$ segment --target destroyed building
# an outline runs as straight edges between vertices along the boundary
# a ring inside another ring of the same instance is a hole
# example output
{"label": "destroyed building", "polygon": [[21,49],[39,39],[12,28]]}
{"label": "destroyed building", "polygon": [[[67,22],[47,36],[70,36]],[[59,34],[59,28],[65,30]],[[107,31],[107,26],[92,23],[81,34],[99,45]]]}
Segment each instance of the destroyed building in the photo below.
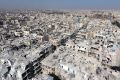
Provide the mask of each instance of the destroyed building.
{"label": "destroyed building", "polygon": [[[119,19],[116,14],[119,14],[119,12],[95,11],[83,11],[73,12],[69,11],[67,12],[55,11],[51,11],[47,10],[41,11],[24,10],[22,11],[15,11],[11,12],[7,11],[4,11],[4,14],[0,12],[0,69],[0,80],[120,80],[120,57],[119,59],[120,51],[120,33],[119,24],[118,26]],[[115,21],[117,20],[118,22]]]}

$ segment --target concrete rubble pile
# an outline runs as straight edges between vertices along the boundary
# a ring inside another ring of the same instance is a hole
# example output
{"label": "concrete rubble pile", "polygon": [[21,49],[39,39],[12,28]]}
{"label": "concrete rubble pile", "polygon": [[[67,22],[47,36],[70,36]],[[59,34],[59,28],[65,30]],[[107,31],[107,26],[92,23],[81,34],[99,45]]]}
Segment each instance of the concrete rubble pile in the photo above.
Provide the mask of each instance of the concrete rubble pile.
{"label": "concrete rubble pile", "polygon": [[[56,12],[52,14],[48,14],[50,13],[46,11],[21,11],[17,10],[19,11],[1,11],[0,14],[0,65],[0,80],[4,80],[3,79],[7,80],[11,80],[15,79],[22,80],[22,78],[21,74],[25,71],[26,65],[38,58],[40,55],[41,57],[40,52],[45,49],[51,45],[52,45],[55,43],[57,46],[61,38],[66,36],[67,33],[71,33],[73,29],[75,29],[73,26],[73,24],[72,17],[68,17],[70,16],[69,13],[62,13]],[[69,27],[72,28],[74,28],[70,30]],[[62,17],[64,18],[61,18]],[[70,18],[72,19],[69,19]],[[71,24],[68,24],[69,23]]]}
{"label": "concrete rubble pile", "polygon": [[109,11],[72,11],[74,12],[68,11],[61,11],[41,10],[37,11],[31,10],[24,10],[8,11],[0,11],[0,80],[120,80],[120,38],[119,16],[120,14],[118,10],[113,12]]}
{"label": "concrete rubble pile", "polygon": [[[112,20],[112,15],[110,19],[108,18],[102,18],[104,19],[94,17],[94,18],[90,16],[90,17],[85,18],[90,21],[88,21],[87,25],[85,25],[81,28],[79,30],[75,36],[77,37],[73,39],[68,39],[68,40],[64,46],[60,46],[54,53],[55,54],[50,55],[44,60],[42,62],[43,66],[43,70],[44,74],[46,74],[53,73],[57,75],[63,80],[120,80],[120,60],[119,55],[120,57],[120,51],[119,53],[120,47],[119,42],[120,38],[119,36],[120,34],[120,30],[118,26],[111,23],[115,20],[113,18]],[[110,17],[109,15],[108,17]]]}

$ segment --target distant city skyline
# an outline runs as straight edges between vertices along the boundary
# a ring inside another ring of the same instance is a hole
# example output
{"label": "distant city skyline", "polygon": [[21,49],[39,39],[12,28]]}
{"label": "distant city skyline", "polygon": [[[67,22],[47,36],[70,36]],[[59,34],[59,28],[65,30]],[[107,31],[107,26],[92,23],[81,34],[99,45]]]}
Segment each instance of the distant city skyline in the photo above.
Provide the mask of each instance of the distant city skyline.
{"label": "distant city skyline", "polygon": [[120,0],[0,0],[0,8],[15,8],[13,9],[18,8],[22,8],[37,9],[120,9]]}

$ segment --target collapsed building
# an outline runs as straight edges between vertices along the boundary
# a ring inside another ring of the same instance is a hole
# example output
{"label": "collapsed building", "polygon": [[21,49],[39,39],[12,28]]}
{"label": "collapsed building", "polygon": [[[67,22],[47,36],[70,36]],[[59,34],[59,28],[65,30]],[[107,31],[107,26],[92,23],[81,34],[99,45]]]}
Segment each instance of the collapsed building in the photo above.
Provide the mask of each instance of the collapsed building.
{"label": "collapsed building", "polygon": [[[102,25],[99,25],[99,28],[97,29],[98,26],[91,24],[87,26],[86,29],[81,28],[75,36],[77,37],[73,39],[68,39],[68,41],[62,46],[57,49],[54,54],[53,54],[49,56],[44,60],[42,62],[43,65],[45,65],[43,69],[45,69],[42,71],[45,71],[45,74],[53,73],[57,75],[62,79],[71,80],[79,80],[77,79],[84,80],[93,80],[91,79],[98,80],[107,80],[105,79],[112,80],[118,80],[120,79],[119,75],[119,62],[120,64],[119,51],[120,49],[117,39],[119,40],[119,37],[114,37],[116,36],[120,34],[120,33],[115,33],[120,31],[119,30],[116,26],[114,26],[108,21],[101,22],[98,20]],[[96,27],[94,28],[94,27],[92,28],[92,32],[90,32],[91,29],[86,31],[87,27],[91,27],[94,26]],[[87,37],[81,37],[83,31],[85,36]],[[93,34],[92,35],[92,36],[89,35]],[[96,20],[97,22],[97,19]],[[113,28],[114,27],[116,28]],[[50,62],[52,63],[49,63]],[[105,76],[102,76],[103,75]]]}
{"label": "collapsed building", "polygon": [[[48,43],[44,43],[39,46],[41,47],[31,49],[31,50],[25,52],[24,54],[19,52],[17,55],[15,54],[12,56],[1,55],[1,68],[3,68],[3,67],[8,69],[8,71],[5,71],[4,69],[0,72],[5,72],[0,74],[5,74],[3,75],[1,75],[1,80],[4,75],[5,79],[8,78],[8,80],[16,79],[19,80],[23,80],[21,79],[25,80],[30,79],[35,75],[41,71],[41,64],[40,62],[51,53],[53,53],[55,49],[55,46],[52,45]],[[14,58],[15,57],[17,58]],[[8,66],[5,66],[6,65]]]}
{"label": "collapsed building", "polygon": [[[38,80],[119,80],[120,78],[120,57],[119,59],[120,51],[119,53],[120,47],[120,31],[117,25],[112,24],[112,20],[107,17],[111,17],[110,16],[106,16],[108,12],[104,13],[106,15],[100,14],[99,16],[98,11],[94,13],[90,11],[86,12],[87,11],[79,12],[59,12],[53,11],[55,12],[49,11],[23,11],[12,13],[10,12],[5,12],[8,14],[1,14],[5,16],[1,16],[0,21],[0,75],[0,79],[3,80],[33,80],[31,79]],[[103,15],[103,19],[99,17]]]}

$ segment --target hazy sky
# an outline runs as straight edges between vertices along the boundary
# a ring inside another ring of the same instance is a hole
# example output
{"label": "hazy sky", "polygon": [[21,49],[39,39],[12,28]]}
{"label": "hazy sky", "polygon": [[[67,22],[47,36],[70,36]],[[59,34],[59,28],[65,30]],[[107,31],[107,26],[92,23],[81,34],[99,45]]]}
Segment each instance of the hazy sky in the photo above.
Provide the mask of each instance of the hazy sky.
{"label": "hazy sky", "polygon": [[85,9],[94,8],[92,9],[97,8],[104,9],[108,8],[107,9],[111,8],[116,9],[120,8],[120,0],[0,0],[0,8],[32,8],[45,9],[43,8],[52,9]]}

